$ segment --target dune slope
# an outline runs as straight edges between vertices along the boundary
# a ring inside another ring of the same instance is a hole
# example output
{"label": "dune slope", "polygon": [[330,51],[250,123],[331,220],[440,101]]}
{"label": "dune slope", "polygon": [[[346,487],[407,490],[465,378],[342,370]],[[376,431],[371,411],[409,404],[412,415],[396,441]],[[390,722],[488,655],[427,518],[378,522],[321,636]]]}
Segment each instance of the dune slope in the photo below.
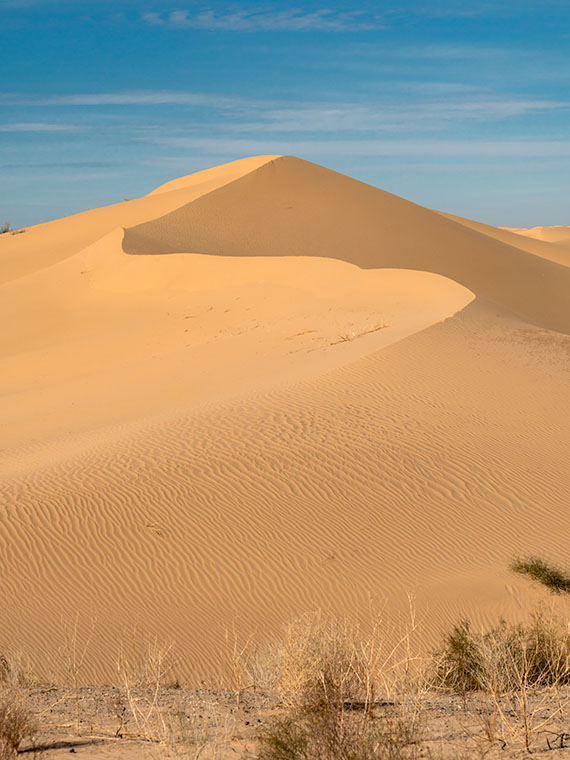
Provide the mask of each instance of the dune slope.
{"label": "dune slope", "polygon": [[0,236],[0,283],[15,279],[62,260],[96,241],[118,227],[135,225],[163,215],[198,197],[234,180],[276,157],[272,156],[262,156],[241,160],[181,178],[166,184],[144,197],[92,210],[66,218],[27,228],[21,233]]}
{"label": "dune slope", "polygon": [[[137,202],[134,216],[121,205],[30,229],[25,264],[16,278],[6,253],[7,281],[0,288],[0,415],[2,419],[2,490],[0,505],[0,652],[26,651],[43,673],[65,682],[71,638],[87,648],[81,681],[113,681],[120,652],[137,663],[151,642],[174,643],[178,678],[194,685],[217,678],[230,683],[232,637],[270,636],[293,617],[318,607],[370,621],[371,609],[381,609],[391,631],[405,619],[410,593],[419,612],[418,640],[427,648],[460,617],[481,626],[498,618],[522,619],[545,594],[506,569],[513,555],[535,553],[563,564],[567,554],[570,429],[570,316],[568,268],[480,226],[474,228],[296,158],[262,157],[173,181]],[[58,224],[64,231],[64,253],[53,250]],[[92,227],[97,218],[106,220],[95,240]]]}

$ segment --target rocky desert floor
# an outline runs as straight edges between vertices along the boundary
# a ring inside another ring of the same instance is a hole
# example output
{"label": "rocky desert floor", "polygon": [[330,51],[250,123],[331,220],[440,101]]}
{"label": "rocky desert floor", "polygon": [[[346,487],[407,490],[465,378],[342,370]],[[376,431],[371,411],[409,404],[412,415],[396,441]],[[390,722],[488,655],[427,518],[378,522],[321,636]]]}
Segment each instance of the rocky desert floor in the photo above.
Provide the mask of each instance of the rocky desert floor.
{"label": "rocky desert floor", "polygon": [[[240,693],[226,690],[140,689],[132,691],[111,687],[82,687],[76,690],[58,687],[42,687],[22,691],[39,729],[34,739],[23,744],[19,753],[25,757],[62,758],[72,754],[91,759],[117,758],[132,760],[139,758],[254,758],[258,756],[257,733],[285,708],[276,696],[266,692],[246,690]],[[401,757],[443,759],[514,758],[527,757],[524,726],[519,719],[517,699],[505,698],[499,706],[505,717],[503,725],[494,707],[483,695],[453,696],[433,693],[424,695],[414,708],[420,708],[415,740]],[[533,757],[554,759],[570,757],[570,690],[566,689],[555,696],[543,690],[530,694],[528,707],[530,748]],[[384,712],[393,708],[393,702],[387,700],[374,710],[378,721]]]}

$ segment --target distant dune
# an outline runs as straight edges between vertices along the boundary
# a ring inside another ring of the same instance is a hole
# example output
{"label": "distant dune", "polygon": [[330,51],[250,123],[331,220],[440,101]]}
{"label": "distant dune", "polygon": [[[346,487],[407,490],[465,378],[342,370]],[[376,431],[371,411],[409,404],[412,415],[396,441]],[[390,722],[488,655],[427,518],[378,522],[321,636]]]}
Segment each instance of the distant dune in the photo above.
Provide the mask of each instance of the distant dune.
{"label": "distant dune", "polygon": [[560,226],[544,227],[540,226],[532,228],[503,228],[503,229],[535,239],[552,243],[561,243],[570,244],[570,227]]}
{"label": "distant dune", "polygon": [[382,609],[392,630],[402,622],[412,594],[420,616],[420,639],[427,648],[458,618],[469,617],[479,626],[502,617],[521,620],[545,594],[507,571],[513,555],[531,553],[566,562],[570,495],[570,244],[570,228],[500,229],[434,211],[294,157],[265,156],[247,159],[169,182],[144,197],[0,236],[0,408],[2,444],[0,651],[28,651],[40,667],[64,679],[64,644],[77,619],[78,641],[89,643],[82,680],[112,681],[119,647],[139,652],[149,640],[174,642],[181,679],[228,678],[227,636],[273,635],[286,620],[318,607],[368,620],[372,609]]}

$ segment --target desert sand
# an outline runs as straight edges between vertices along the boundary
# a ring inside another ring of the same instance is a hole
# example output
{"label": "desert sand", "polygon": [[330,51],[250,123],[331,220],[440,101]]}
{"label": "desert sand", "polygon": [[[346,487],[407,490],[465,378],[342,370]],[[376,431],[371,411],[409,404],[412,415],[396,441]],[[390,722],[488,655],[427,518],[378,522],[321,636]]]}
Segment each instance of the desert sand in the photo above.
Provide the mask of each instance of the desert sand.
{"label": "desert sand", "polygon": [[559,243],[570,243],[570,227],[559,225],[548,227],[539,226],[531,228],[502,228],[504,229],[534,239],[548,242]]}
{"label": "desert sand", "polygon": [[141,651],[152,640],[175,644],[178,678],[191,685],[228,681],[231,641],[273,635],[290,619],[317,608],[367,621],[380,609],[391,631],[405,623],[411,597],[426,649],[460,617],[479,625],[524,618],[547,594],[507,569],[514,555],[533,553],[562,564],[567,559],[570,493],[570,245],[570,228],[500,229],[433,211],[298,158],[264,155],[167,182],[149,195],[0,237],[0,393],[2,493],[0,508],[0,651],[24,650],[39,669],[64,681],[71,639],[85,654],[79,678],[85,683],[113,683],[119,650]]}

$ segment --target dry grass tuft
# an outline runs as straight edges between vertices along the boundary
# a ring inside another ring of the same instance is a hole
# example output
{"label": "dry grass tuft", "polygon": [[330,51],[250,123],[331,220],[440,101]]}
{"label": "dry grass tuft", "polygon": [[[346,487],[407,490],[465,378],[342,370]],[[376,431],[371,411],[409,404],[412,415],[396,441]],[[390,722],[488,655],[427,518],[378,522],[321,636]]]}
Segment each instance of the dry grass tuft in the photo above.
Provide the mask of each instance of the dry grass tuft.
{"label": "dry grass tuft", "polygon": [[33,738],[36,728],[29,709],[21,696],[13,688],[0,693],[0,760],[9,760],[17,755],[20,745],[24,740]]}
{"label": "dry grass tuft", "polygon": [[28,660],[22,653],[17,652],[15,653],[5,653],[0,656],[0,686],[11,687],[27,687],[35,685],[38,681]]}
{"label": "dry grass tuft", "polygon": [[288,627],[276,664],[273,685],[286,705],[285,713],[270,721],[259,736],[259,759],[264,760],[356,760],[362,759],[395,760],[416,756],[418,746],[419,726],[419,711],[409,709],[407,699],[379,699],[378,695],[393,667],[391,660],[394,650],[386,653],[379,635],[380,625],[375,626],[371,635],[362,637],[358,627],[345,621],[326,619],[319,615],[301,619]]}

